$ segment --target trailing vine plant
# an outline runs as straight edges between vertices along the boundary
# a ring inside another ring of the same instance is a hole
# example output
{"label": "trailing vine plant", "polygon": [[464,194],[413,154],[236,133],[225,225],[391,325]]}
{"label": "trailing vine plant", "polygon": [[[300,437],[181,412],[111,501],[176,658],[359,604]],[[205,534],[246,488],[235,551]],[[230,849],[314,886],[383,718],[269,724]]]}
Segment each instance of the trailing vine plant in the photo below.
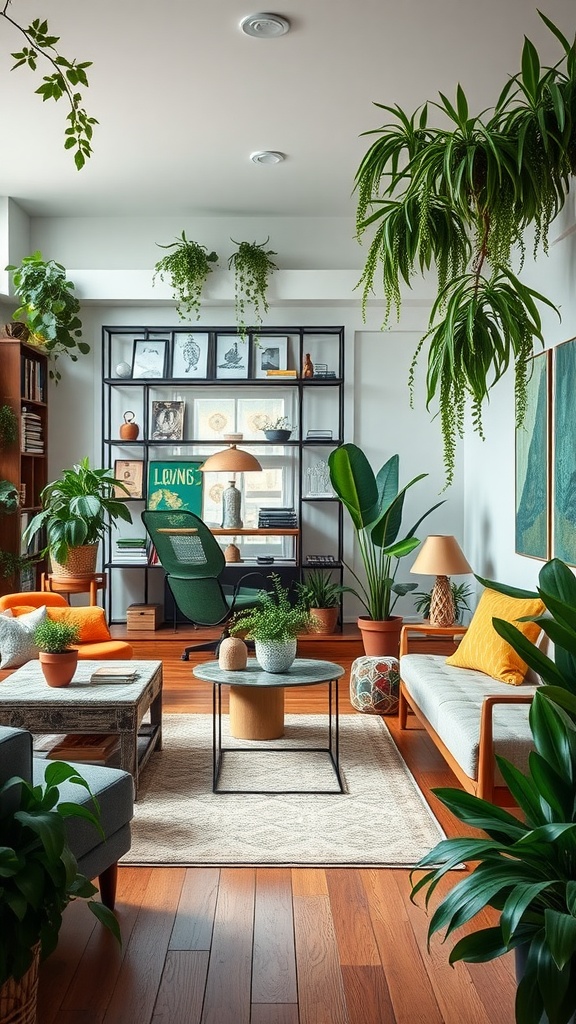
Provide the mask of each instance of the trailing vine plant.
{"label": "trailing vine plant", "polygon": [[69,60],[60,53],[57,47],[61,37],[50,34],[47,20],[35,19],[26,28],[19,24],[9,13],[12,0],[6,0],[0,8],[0,17],[10,24],[24,38],[25,44],[20,51],[10,53],[15,61],[11,70],[25,65],[36,73],[40,60],[51,66],[51,73],[43,76],[42,83],[36,91],[44,101],[50,99],[57,101],[65,96],[69,106],[64,146],[65,150],[74,150],[74,161],[78,170],[82,169],[86,161],[92,154],[93,127],[99,122],[88,115],[82,104],[82,95],[79,89],[89,87],[86,71],[93,62],[79,62],[75,59]]}
{"label": "trailing vine plant", "polygon": [[239,249],[231,255],[228,262],[229,266],[234,272],[235,298],[235,313],[237,325],[241,338],[245,341],[248,322],[248,309],[252,307],[254,323],[261,325],[263,321],[263,314],[268,312],[267,295],[270,275],[279,268],[270,258],[278,254],[272,250],[265,250],[269,237],[262,243],[236,242],[233,238],[231,240]]}
{"label": "trailing vine plant", "polygon": [[[472,116],[463,88],[459,84],[454,105],[440,92],[440,102],[426,103],[409,116],[398,106],[375,104],[393,119],[365,135],[377,135],[356,172],[358,239],[369,229],[374,232],[360,282],[363,314],[380,270],[386,305],[383,328],[388,326],[393,308],[400,316],[402,283],[410,286],[414,276],[436,268],[439,290],[430,315],[428,330],[416,348],[408,383],[412,398],[415,366],[424,346],[428,343],[427,409],[437,395],[443,437],[446,487],[453,481],[457,438],[462,437],[466,402],[471,401],[473,427],[483,437],[481,410],[492,386],[514,365],[517,426],[522,424],[526,407],[527,361],[536,343],[543,344],[539,302],[556,309],[551,300],[519,281],[525,252],[524,234],[530,227],[534,234],[533,252],[548,251],[549,226],[564,205],[576,166],[576,39],[572,44],[546,16],[539,15],[563,49],[559,61],[552,67],[542,66],[535,46],[525,38],[520,71],[509,78],[494,107]],[[431,106],[441,111],[444,128],[433,127],[428,121]]]}
{"label": "trailing vine plant", "polygon": [[156,262],[153,283],[158,275],[163,282],[167,277],[172,288],[178,314],[181,319],[187,319],[192,315],[199,320],[202,294],[207,277],[213,268],[210,264],[217,264],[218,256],[215,250],[209,253],[206,247],[192,240],[187,239],[184,230],[180,238],[167,245],[158,244],[161,248],[174,250]]}

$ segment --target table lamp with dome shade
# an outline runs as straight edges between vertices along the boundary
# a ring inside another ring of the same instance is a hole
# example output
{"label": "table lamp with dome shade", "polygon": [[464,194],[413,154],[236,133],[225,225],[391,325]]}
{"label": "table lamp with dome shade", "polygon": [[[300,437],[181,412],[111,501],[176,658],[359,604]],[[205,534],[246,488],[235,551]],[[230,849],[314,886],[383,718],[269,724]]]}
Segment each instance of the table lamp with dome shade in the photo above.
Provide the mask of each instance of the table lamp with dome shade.
{"label": "table lamp with dome shade", "polygon": [[[233,442],[229,447],[208,457],[200,468],[203,473],[208,472],[229,473],[229,486],[222,492],[222,519],[221,526],[225,529],[242,529],[243,523],[241,516],[241,492],[236,486],[235,477],[236,473],[261,471],[262,467],[259,461],[250,453],[237,447]],[[239,552],[228,552],[227,561],[238,561],[240,556]]]}
{"label": "table lamp with dome shade", "polygon": [[465,557],[455,537],[450,535],[430,535],[423,544],[410,571],[424,575],[436,575],[436,580],[432,591],[429,618],[429,624],[442,627],[455,625],[455,607],[449,576],[472,573],[473,571]]}

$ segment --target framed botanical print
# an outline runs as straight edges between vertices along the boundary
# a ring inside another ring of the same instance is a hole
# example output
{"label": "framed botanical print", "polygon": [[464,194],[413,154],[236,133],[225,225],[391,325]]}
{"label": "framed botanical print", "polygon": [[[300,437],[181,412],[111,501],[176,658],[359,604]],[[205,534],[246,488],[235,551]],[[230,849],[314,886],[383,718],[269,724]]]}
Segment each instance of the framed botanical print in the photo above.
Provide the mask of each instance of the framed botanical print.
{"label": "framed botanical print", "polygon": [[249,375],[249,361],[250,347],[248,341],[242,341],[238,336],[224,335],[218,335],[216,341],[216,379],[247,379]]}
{"label": "framed botanical print", "polygon": [[153,441],[179,441],[183,439],[184,433],[184,401],[153,401],[152,404],[150,436]]}
{"label": "framed botanical print", "polygon": [[163,378],[165,374],[168,339],[150,338],[148,339],[135,339],[134,344],[132,366],[132,379]]}
{"label": "framed botanical print", "polygon": [[516,455],[515,466],[516,497],[515,502],[515,549],[517,553],[544,560],[550,556],[549,485],[549,456],[550,378],[550,351],[545,351],[533,357],[528,385],[526,414],[522,426],[516,429],[515,446]]}
{"label": "framed botanical print", "polygon": [[287,370],[288,337],[270,337],[258,336],[253,346],[253,377],[257,379],[267,377],[269,370]]}
{"label": "framed botanical print", "polygon": [[175,378],[184,379],[192,381],[206,379],[208,371],[209,339],[209,333],[185,333],[175,332],[174,337],[171,376]]}
{"label": "framed botanical print", "polygon": [[144,464],[142,460],[115,460],[114,465],[114,477],[119,481],[127,488],[128,492],[117,486],[114,487],[114,496],[119,499],[134,498],[143,498],[143,466]]}

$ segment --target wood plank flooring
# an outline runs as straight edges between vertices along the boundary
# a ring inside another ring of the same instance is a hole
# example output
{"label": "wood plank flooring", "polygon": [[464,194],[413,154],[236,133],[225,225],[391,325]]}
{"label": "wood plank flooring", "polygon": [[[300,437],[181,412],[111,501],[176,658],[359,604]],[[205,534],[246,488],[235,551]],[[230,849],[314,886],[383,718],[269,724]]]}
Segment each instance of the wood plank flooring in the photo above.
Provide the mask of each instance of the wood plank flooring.
{"label": "wood plank flooring", "polygon": [[[127,868],[120,868],[117,911],[123,937],[122,950],[80,902],[67,908],[58,948],[41,969],[38,1024],[443,1024],[513,1024],[515,987],[511,957],[480,965],[448,965],[449,943],[433,942],[430,954],[426,948],[427,917],[422,907],[411,905],[408,870],[288,868]],[[165,631],[136,638],[136,658],[163,658],[165,711],[209,713],[212,690],[191,680],[191,665],[180,661],[181,647],[199,636]],[[424,733],[415,729],[401,735],[391,719],[387,721],[409,766],[448,835],[464,831],[430,793],[432,786],[457,784]],[[348,665],[361,651],[354,637],[302,644],[298,653]],[[288,692],[287,712],[315,713],[319,707],[318,687]],[[352,712],[343,686],[342,713]],[[490,924],[489,914],[481,915],[481,925]],[[373,814],[378,813],[376,793]]]}

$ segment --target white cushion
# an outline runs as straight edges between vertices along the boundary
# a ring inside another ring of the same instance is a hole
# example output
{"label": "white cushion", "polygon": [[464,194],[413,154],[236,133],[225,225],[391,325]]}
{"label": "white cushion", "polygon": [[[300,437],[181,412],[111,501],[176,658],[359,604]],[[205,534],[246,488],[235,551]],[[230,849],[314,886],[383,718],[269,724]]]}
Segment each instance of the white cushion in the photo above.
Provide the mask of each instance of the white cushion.
{"label": "white cushion", "polygon": [[[444,656],[421,654],[404,655],[401,660],[400,673],[406,688],[416,704],[462,769],[471,779],[477,779],[481,708],[485,697],[502,694],[507,697],[521,694],[532,695],[538,687],[524,683],[511,689],[509,685],[493,679],[482,672],[447,665]],[[494,752],[505,757],[523,772],[528,768],[528,756],[534,745],[528,719],[530,704],[512,705],[496,705],[493,711]],[[500,773],[496,768],[495,779],[498,785],[504,784]]]}
{"label": "white cushion", "polygon": [[46,606],[41,606],[31,612],[12,618],[0,614],[0,668],[5,669],[17,667],[31,660],[38,658],[38,649],[33,640],[34,629],[46,618]]}

